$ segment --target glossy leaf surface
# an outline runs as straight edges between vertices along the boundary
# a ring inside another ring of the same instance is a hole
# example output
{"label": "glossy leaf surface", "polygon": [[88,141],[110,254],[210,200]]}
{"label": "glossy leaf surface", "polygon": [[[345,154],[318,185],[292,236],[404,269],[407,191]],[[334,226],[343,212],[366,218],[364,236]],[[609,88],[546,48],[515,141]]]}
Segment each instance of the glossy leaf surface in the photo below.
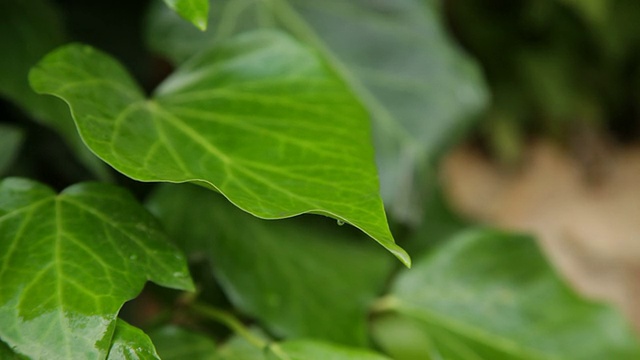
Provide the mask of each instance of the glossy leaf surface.
{"label": "glossy leaf surface", "polygon": [[[466,233],[452,240],[430,256],[421,259],[412,270],[401,273],[392,285],[392,297],[387,299],[388,309],[393,310],[398,318],[387,318],[375,324],[378,341],[397,359],[432,358],[465,359],[637,359],[640,355],[640,346],[633,333],[618,313],[607,307],[583,300],[566,286],[551,269],[531,238],[490,231],[476,231]],[[406,342],[389,340],[397,337],[398,328],[403,330]],[[407,343],[414,344],[407,349]]]}
{"label": "glossy leaf surface", "polygon": [[190,185],[163,185],[150,200],[149,207],[160,218],[168,232],[190,253],[199,252],[211,261],[215,275],[235,307],[258,319],[272,332],[284,337],[312,337],[345,344],[361,346],[367,344],[367,307],[381,290],[391,269],[391,257],[362,238],[331,222],[313,222],[314,218],[296,218],[276,222],[258,219],[235,208],[219,195],[202,188]]}
{"label": "glossy leaf surface", "polygon": [[148,42],[154,51],[180,63],[231,34],[265,26],[278,26],[320,51],[336,70],[346,78],[362,103],[373,116],[377,158],[380,173],[383,198],[397,217],[407,220],[419,220],[421,206],[419,199],[420,175],[427,161],[435,157],[442,146],[468,125],[470,120],[487,104],[488,96],[484,81],[476,64],[458,48],[445,32],[440,15],[435,7],[422,0],[354,0],[350,1],[338,0],[219,0],[211,2],[210,30],[202,34],[184,25],[179,19],[157,8],[152,9],[147,34]]}
{"label": "glossy leaf surface", "polygon": [[188,20],[200,30],[206,30],[209,7],[209,0],[164,0],[164,2],[186,20]]}
{"label": "glossy leaf surface", "polygon": [[0,338],[17,351],[35,359],[97,359],[106,357],[116,322],[116,316],[123,303],[137,295],[147,280],[169,287],[189,290],[193,289],[184,257],[165,237],[154,218],[139,205],[126,191],[110,185],[88,183],[71,186],[58,195],[50,188],[29,180],[11,178],[0,181],[0,325]]}
{"label": "glossy leaf surface", "polygon": [[169,325],[149,333],[149,335],[156,346],[157,352],[163,360],[181,360],[185,359],[192,360],[211,360],[215,359],[216,346],[213,340],[203,334],[192,332],[175,326]]}
{"label": "glossy leaf surface", "polygon": [[[149,337],[141,330],[131,325],[118,318],[107,360],[161,360],[156,352],[155,348]],[[183,358],[193,360],[195,359]]]}
{"label": "glossy leaf surface", "polygon": [[405,251],[396,245],[388,227],[379,191],[367,115],[339,78],[316,54],[287,36],[276,32],[257,32],[240,37],[203,54],[184,65],[159,86],[153,99],[147,99],[120,64],[105,54],[86,46],[76,45],[65,46],[49,54],[31,73],[32,86],[39,92],[59,96],[69,103],[82,138],[95,153],[118,170],[135,179],[145,181],[198,182],[217,189],[241,209],[263,218],[283,218],[305,213],[324,214],[349,223],[365,232],[408,265],[411,261]]}

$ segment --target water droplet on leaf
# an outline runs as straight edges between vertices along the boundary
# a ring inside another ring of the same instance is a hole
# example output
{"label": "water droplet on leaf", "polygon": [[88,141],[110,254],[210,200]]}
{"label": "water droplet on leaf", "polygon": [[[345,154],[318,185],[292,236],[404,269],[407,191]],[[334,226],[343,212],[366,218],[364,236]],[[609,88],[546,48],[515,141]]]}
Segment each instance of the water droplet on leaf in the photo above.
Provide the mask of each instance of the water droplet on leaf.
{"label": "water droplet on leaf", "polygon": [[338,225],[341,226],[345,224],[346,223],[342,220],[338,219],[337,222]]}

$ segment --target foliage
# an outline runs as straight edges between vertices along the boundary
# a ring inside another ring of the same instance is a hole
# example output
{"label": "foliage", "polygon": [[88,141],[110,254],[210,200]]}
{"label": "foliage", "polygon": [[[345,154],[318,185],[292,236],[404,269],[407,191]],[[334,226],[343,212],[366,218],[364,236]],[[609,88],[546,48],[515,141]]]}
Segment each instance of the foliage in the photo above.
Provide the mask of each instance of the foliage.
{"label": "foliage", "polygon": [[[133,39],[84,32],[78,44],[78,25],[103,15],[78,11],[81,1],[11,0],[0,3],[0,47],[7,56],[0,60],[0,94],[7,101],[0,136],[0,256],[0,358],[7,359],[346,359],[566,359],[639,358],[640,348],[634,334],[613,309],[580,298],[558,278],[530,238],[488,230],[460,231],[469,226],[448,211],[431,172],[439,156],[484,109],[489,96],[477,64],[455,45],[444,28],[440,3],[415,0],[390,1],[234,0],[170,0],[151,2],[143,24],[149,52],[132,63],[109,54]],[[135,14],[136,2],[113,1],[120,14]],[[39,173],[39,165],[53,158],[60,170],[54,175]],[[414,254],[414,269],[409,256],[396,241]],[[583,14],[597,13],[598,1]]]}
{"label": "foliage", "polygon": [[469,50],[483,63],[494,99],[482,123],[483,131],[493,151],[503,160],[510,163],[520,158],[528,136],[533,132],[573,144],[576,136],[582,136],[586,133],[611,131],[616,138],[625,141],[638,137],[640,128],[637,118],[639,113],[638,98],[640,64],[637,49],[640,38],[635,28],[640,12],[640,4],[633,0],[604,1],[600,0],[528,0],[516,2],[505,0],[492,0],[487,4],[470,1],[447,1],[447,15],[456,33]]}

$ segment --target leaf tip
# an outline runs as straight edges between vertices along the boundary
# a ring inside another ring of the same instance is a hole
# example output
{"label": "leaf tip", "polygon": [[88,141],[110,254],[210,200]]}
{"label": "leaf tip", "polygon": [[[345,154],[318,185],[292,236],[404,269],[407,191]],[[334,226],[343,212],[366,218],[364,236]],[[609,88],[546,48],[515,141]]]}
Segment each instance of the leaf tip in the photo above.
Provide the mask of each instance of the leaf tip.
{"label": "leaf tip", "polygon": [[206,17],[202,18],[199,18],[193,19],[192,23],[200,30],[203,32],[207,30],[207,28],[208,22]]}
{"label": "leaf tip", "polygon": [[393,247],[395,248],[389,248],[388,250],[402,262],[406,267],[410,269],[412,265],[412,260],[408,253],[405,250],[398,246]]}

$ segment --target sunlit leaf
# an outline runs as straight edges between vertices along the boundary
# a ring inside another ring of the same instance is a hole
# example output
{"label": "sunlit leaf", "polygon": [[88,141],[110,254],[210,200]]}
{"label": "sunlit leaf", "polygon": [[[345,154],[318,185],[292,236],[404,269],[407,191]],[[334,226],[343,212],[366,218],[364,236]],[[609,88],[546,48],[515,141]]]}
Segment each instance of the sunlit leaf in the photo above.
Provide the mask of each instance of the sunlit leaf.
{"label": "sunlit leaf", "polygon": [[422,176],[429,161],[436,157],[443,146],[469,125],[469,121],[485,106],[488,100],[487,90],[477,65],[457,47],[446,32],[436,7],[423,0],[384,0],[380,1],[360,0],[274,0],[267,2],[259,0],[211,0],[210,30],[202,34],[186,26],[174,16],[157,8],[151,10],[147,28],[148,42],[154,51],[180,63],[219,40],[244,30],[267,26],[275,26],[285,30],[320,51],[336,70],[346,78],[359,99],[373,116],[377,158],[380,174],[383,199],[398,218],[409,221],[420,221]]}
{"label": "sunlit leaf", "polygon": [[195,182],[217,189],[240,208],[262,218],[283,218],[305,213],[324,214],[351,224],[365,232],[409,266],[410,260],[406,252],[396,245],[389,229],[380,196],[367,115],[341,80],[316,54],[287,36],[276,32],[255,32],[232,40],[186,63],[159,86],[152,99],[147,99],[120,64],[105,54],[87,46],[69,45],[52,52],[31,73],[32,86],[39,92],[56,95],[68,102],[83,139],[95,153],[118,170],[135,179],[143,181]]}
{"label": "sunlit leaf", "polygon": [[[111,344],[107,360],[161,360],[156,351],[153,344],[147,335],[141,330],[133,326],[118,318],[116,325]],[[182,358],[185,359],[196,360],[191,358]]]}
{"label": "sunlit leaf", "polygon": [[232,302],[237,308],[258,319],[272,332],[284,337],[312,337],[344,344],[362,346],[367,343],[367,316],[368,306],[380,291],[391,269],[390,258],[380,249],[370,246],[360,237],[344,231],[332,221],[328,228],[325,222],[319,224],[312,218],[289,219],[277,222],[258,219],[235,208],[219,195],[193,185],[165,185],[152,196],[148,206],[162,221],[170,235],[189,252],[199,252],[211,261],[215,275]]}
{"label": "sunlit leaf", "polygon": [[[376,338],[397,360],[422,358],[465,359],[634,359],[640,358],[640,346],[633,332],[618,313],[605,306],[589,302],[579,297],[561,281],[549,266],[536,245],[530,238],[491,231],[465,232],[430,255],[421,259],[412,270],[402,272],[393,283],[390,297],[385,299],[383,307],[392,312],[374,325]],[[423,340],[405,349],[406,342],[392,342],[398,329],[402,329],[404,339]]]}
{"label": "sunlit leaf", "polygon": [[91,183],[75,185],[56,195],[51,188],[29,180],[10,178],[0,182],[0,325],[0,338],[18,352],[37,359],[92,359],[106,356],[115,326],[117,313],[124,302],[136,296],[147,280],[169,287],[189,290],[193,287],[186,266],[184,257],[165,237],[154,218],[147,212],[125,191],[110,185]]}

